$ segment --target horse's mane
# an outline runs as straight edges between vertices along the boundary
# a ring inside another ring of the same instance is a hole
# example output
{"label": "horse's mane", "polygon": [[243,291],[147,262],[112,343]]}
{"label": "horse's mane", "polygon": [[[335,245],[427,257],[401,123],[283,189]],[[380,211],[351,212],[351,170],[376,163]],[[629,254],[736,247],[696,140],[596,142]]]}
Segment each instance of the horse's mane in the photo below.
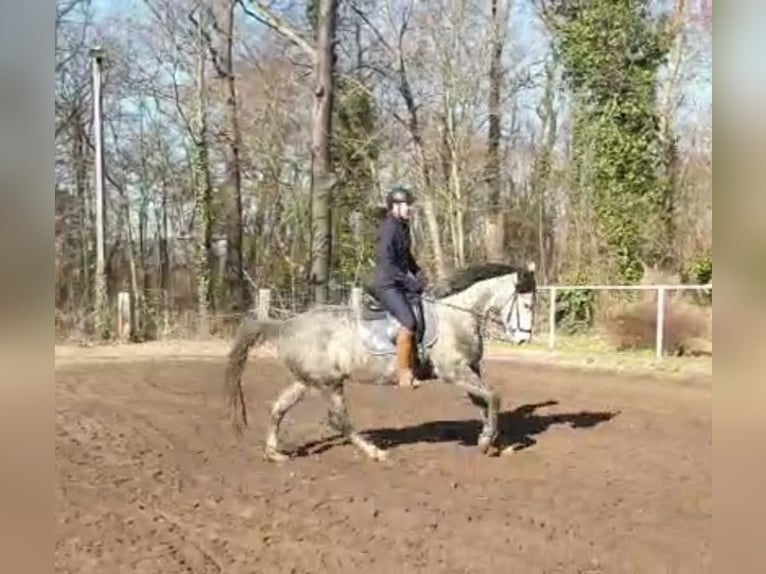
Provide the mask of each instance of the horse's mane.
{"label": "horse's mane", "polygon": [[[447,297],[463,291],[478,282],[496,277],[513,273],[518,273],[517,292],[522,293],[528,293],[536,290],[537,285],[534,271],[525,266],[500,263],[482,263],[454,270],[442,281],[435,283],[429,291],[429,295],[439,298]],[[361,285],[365,294],[376,299],[371,270],[362,277]]]}
{"label": "horse's mane", "polygon": [[522,266],[500,263],[482,263],[458,269],[454,271],[435,287],[432,292],[435,297],[442,298],[447,297],[463,291],[478,282],[500,276],[514,273],[518,274],[518,291],[522,293],[534,291],[536,287],[536,281],[534,271]]}

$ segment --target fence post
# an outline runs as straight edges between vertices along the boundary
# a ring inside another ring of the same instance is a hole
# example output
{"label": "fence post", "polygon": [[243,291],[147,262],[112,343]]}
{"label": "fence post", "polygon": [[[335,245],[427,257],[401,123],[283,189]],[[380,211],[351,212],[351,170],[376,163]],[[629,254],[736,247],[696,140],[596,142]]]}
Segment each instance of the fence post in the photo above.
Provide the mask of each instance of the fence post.
{"label": "fence post", "polygon": [[657,287],[657,306],[656,329],[656,358],[661,359],[663,355],[664,339],[665,302],[665,294],[666,290],[664,286]]}
{"label": "fence post", "polygon": [[362,304],[363,289],[360,287],[353,287],[351,291],[350,300],[350,304],[358,318],[361,314]]}
{"label": "fence post", "polygon": [[117,306],[117,330],[118,336],[121,340],[125,340],[129,339],[131,331],[131,302],[130,293],[126,291],[122,291],[118,293]]}
{"label": "fence post", "polygon": [[271,290],[267,288],[262,288],[258,290],[258,295],[257,318],[260,320],[265,320],[269,318],[270,311],[271,297]]}
{"label": "fence post", "polygon": [[549,291],[550,295],[549,306],[549,321],[548,346],[549,350],[553,350],[555,345],[555,324],[556,302],[556,296],[557,292],[556,287],[551,287]]}

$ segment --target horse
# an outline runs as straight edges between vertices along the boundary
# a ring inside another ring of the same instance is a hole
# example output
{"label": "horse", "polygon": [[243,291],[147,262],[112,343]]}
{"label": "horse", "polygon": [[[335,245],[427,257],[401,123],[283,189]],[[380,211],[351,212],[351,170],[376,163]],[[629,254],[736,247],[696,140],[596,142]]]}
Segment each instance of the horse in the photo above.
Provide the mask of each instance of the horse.
{"label": "horse", "polygon": [[[287,412],[301,400],[309,389],[317,390],[328,402],[330,426],[372,460],[387,459],[387,452],[364,437],[351,425],[344,386],[349,381],[365,384],[396,385],[395,348],[396,320],[371,300],[363,307],[348,305],[321,305],[286,320],[263,319],[247,316],[241,322],[228,355],[225,377],[225,390],[234,430],[240,437],[248,420],[242,385],[242,376],[250,349],[269,342],[275,344],[277,357],[290,372],[294,380],[281,393],[271,407],[263,458],[273,462],[283,462],[291,457],[280,448],[279,437],[280,426]],[[501,396],[484,383],[481,367],[484,351],[482,328],[489,318],[501,324],[512,341],[520,345],[531,341],[535,313],[537,284],[534,263],[524,266],[485,264],[461,269],[421,298],[421,328],[418,343],[425,356],[416,361],[416,375],[424,360],[429,366],[426,375],[418,378],[451,384],[465,391],[473,404],[479,407],[483,426],[477,440],[478,452],[487,454],[497,437],[497,421]]]}

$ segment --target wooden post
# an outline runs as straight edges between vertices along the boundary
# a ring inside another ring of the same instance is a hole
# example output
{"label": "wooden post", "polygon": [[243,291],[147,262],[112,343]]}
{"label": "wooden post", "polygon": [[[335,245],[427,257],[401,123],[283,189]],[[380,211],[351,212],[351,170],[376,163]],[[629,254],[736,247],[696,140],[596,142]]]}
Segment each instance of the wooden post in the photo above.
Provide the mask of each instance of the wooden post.
{"label": "wooden post", "polygon": [[665,294],[666,290],[664,286],[657,289],[657,305],[656,328],[656,358],[661,359],[663,355],[664,339],[665,302]]}
{"label": "wooden post", "polygon": [[269,318],[270,311],[271,297],[271,290],[266,288],[262,288],[258,290],[258,297],[257,318],[260,320],[264,320]]}
{"label": "wooden post", "polygon": [[553,286],[549,291],[550,295],[549,308],[549,323],[548,327],[549,331],[548,336],[548,346],[549,350],[553,350],[555,345],[555,324],[556,302],[557,289]]}
{"label": "wooden post", "polygon": [[361,317],[363,290],[361,287],[355,287],[351,289],[350,304],[354,311],[357,317]]}
{"label": "wooden post", "polygon": [[117,306],[117,330],[118,336],[122,341],[130,339],[131,327],[131,319],[132,315],[131,310],[131,300],[130,293],[126,291],[122,291],[118,293]]}

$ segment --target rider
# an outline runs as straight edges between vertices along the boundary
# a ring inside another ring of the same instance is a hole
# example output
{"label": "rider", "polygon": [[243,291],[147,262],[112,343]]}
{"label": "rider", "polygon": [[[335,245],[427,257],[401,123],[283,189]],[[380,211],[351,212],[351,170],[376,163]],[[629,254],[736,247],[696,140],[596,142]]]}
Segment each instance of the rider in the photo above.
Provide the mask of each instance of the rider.
{"label": "rider", "polygon": [[422,273],[411,252],[411,246],[409,222],[414,196],[407,188],[393,187],[386,196],[387,215],[383,220],[379,229],[377,256],[374,272],[374,286],[378,300],[401,324],[397,337],[398,385],[409,387],[415,386],[412,369],[413,353],[413,340],[416,328],[416,320],[408,300],[411,294],[421,294],[424,286]]}

